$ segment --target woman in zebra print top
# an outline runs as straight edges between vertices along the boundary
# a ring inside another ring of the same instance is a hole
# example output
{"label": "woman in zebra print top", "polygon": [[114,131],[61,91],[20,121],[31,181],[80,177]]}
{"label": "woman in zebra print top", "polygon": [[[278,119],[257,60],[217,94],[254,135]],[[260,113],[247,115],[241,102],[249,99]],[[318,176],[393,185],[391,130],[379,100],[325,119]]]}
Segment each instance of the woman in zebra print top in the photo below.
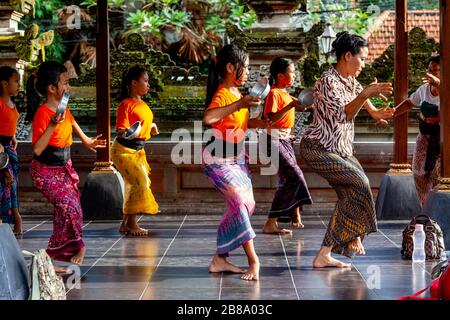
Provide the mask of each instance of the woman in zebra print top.
{"label": "woman in zebra print top", "polygon": [[333,43],[333,49],[337,58],[337,64],[323,73],[314,90],[313,121],[311,125],[304,134],[300,147],[301,155],[307,164],[318,174],[327,180],[337,193],[338,201],[331,219],[320,250],[313,262],[313,266],[317,268],[330,267],[350,267],[351,265],[332,258],[331,253],[337,253],[352,258],[356,253],[365,254],[362,240],[366,234],[377,231],[377,226],[374,203],[368,179],[358,161],[353,155],[354,119],[361,108],[365,107],[371,116],[379,123],[386,124],[386,119],[391,118],[394,112],[392,108],[376,109],[368,98],[380,97],[386,100],[385,94],[391,94],[393,89],[391,83],[378,83],[376,79],[364,89],[356,78],[364,67],[368,52],[367,42],[363,38],[341,31]]}

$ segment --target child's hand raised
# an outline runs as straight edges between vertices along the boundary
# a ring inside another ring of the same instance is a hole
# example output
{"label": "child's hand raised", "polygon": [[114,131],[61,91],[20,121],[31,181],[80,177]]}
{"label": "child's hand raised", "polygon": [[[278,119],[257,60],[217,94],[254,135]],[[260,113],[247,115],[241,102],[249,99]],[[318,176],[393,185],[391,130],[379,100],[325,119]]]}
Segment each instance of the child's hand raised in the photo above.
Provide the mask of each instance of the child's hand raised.
{"label": "child's hand raised", "polygon": [[440,79],[432,74],[427,72],[423,78],[422,77],[423,83],[429,83],[429,84],[438,88],[440,87]]}
{"label": "child's hand raised", "polygon": [[261,101],[260,97],[258,97],[247,95],[240,99],[240,108],[247,108],[256,107],[260,105]]}
{"label": "child's hand raised", "polygon": [[51,118],[51,122],[55,125],[57,125],[63,122],[65,118],[65,112],[61,114],[59,114],[55,113]]}

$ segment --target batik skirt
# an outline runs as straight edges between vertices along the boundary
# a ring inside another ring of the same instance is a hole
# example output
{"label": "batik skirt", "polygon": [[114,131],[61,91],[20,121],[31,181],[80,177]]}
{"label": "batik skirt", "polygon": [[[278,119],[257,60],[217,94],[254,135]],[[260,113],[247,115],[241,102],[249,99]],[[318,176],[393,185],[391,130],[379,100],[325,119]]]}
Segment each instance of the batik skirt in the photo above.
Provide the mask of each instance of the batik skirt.
{"label": "batik skirt", "polygon": [[431,171],[427,172],[425,169],[425,164],[429,147],[429,138],[421,133],[419,133],[417,137],[415,149],[413,156],[412,168],[414,180],[420,203],[424,206],[428,193],[439,183],[440,173],[440,157],[437,158]]}
{"label": "batik skirt", "polygon": [[80,201],[80,195],[77,186],[79,179],[78,175],[72,166],[72,162],[70,159],[65,166],[50,166],[32,159],[30,170],[32,179],[36,187],[54,207],[53,218],[53,232],[49,240],[47,252],[52,259],[69,262],[72,257],[81,249],[85,246],[82,237],[82,230],[83,216]]}
{"label": "batik skirt", "polygon": [[278,221],[283,222],[287,222],[291,221],[293,210],[305,204],[312,204],[312,200],[302,171],[298,165],[293,146],[293,142],[295,141],[295,137],[291,137],[282,139],[268,135],[266,136],[269,149],[278,153],[278,186],[273,199],[271,208],[269,212],[269,218],[278,218]]}
{"label": "batik skirt", "polygon": [[319,141],[314,139],[303,138],[300,145],[300,153],[305,162],[309,166],[318,174],[328,181],[331,186],[337,193],[338,200],[331,218],[323,241],[322,246],[332,247],[332,252],[344,255],[348,257],[353,257],[356,253],[348,248],[348,243],[359,237],[363,241],[365,235],[377,231],[377,225],[375,207],[369,181],[357,159],[353,156],[349,157],[342,157],[336,153],[327,151]]}

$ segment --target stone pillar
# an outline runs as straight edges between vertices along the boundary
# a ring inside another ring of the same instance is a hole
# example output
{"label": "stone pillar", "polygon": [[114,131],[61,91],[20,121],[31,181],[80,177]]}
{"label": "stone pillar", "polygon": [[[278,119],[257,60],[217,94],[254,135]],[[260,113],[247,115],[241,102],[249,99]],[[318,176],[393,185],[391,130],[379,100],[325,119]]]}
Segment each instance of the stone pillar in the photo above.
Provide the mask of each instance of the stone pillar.
{"label": "stone pillar", "polygon": [[106,140],[106,148],[102,149],[97,149],[97,160],[94,165],[94,170],[90,173],[84,186],[81,198],[81,202],[85,219],[96,220],[101,220],[118,219],[122,218],[122,214],[124,190],[124,183],[120,173],[115,170],[110,159],[110,61],[109,38],[108,11],[108,5],[107,0],[99,0],[97,3],[97,41],[96,45],[97,55],[96,73],[97,95],[97,134],[102,134],[102,138]]}
{"label": "stone pillar", "polygon": [[[391,169],[387,172],[382,181],[376,202],[376,214],[379,219],[408,219],[420,213],[421,209],[414,183],[411,169],[411,165],[407,163],[408,149],[408,112],[394,119],[394,163],[390,164]],[[395,105],[399,104],[408,97],[408,40],[407,17],[407,0],[397,0],[396,3],[395,62]]]}

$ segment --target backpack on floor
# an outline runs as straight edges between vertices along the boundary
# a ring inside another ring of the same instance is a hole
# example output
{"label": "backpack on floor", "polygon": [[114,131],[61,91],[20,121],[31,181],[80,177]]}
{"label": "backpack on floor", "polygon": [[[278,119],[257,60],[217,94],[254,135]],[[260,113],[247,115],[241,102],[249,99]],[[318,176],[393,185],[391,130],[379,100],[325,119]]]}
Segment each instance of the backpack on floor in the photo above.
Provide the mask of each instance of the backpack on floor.
{"label": "backpack on floor", "polygon": [[412,257],[414,247],[413,240],[413,236],[415,229],[415,224],[423,224],[426,237],[425,242],[425,252],[427,260],[433,260],[440,259],[442,254],[445,250],[444,240],[442,231],[438,224],[427,215],[419,215],[414,217],[411,221],[406,227],[403,232],[402,247],[401,254],[403,259],[411,259]]}
{"label": "backpack on floor", "polygon": [[23,250],[23,254],[32,258],[30,269],[30,300],[66,300],[66,293],[64,283],[61,277],[56,274],[51,258],[47,254],[45,249],[40,249],[34,254]]}

